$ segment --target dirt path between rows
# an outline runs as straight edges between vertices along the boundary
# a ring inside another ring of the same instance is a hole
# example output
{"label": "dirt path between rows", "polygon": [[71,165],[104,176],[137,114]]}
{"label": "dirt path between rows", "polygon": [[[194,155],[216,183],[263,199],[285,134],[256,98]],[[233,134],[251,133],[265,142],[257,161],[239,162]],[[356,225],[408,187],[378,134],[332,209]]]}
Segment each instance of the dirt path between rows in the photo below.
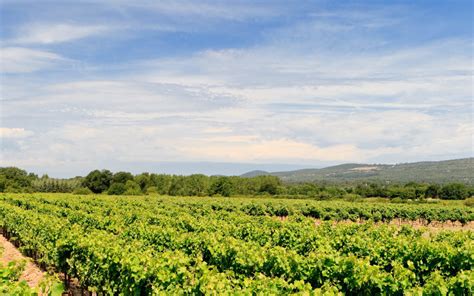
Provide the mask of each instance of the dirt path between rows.
{"label": "dirt path between rows", "polygon": [[[375,225],[389,225],[401,227],[401,226],[406,225],[419,229],[420,228],[425,228],[431,231],[452,230],[465,230],[474,231],[474,221],[471,221],[463,225],[459,222],[440,222],[434,221],[428,224],[423,221],[419,220],[403,220],[395,219],[388,222],[376,222]],[[318,226],[326,222],[331,222],[334,224],[361,224],[369,222],[366,220],[353,221],[349,220],[335,221],[334,220],[328,221],[324,221],[320,219],[313,219],[316,226]],[[288,216],[276,217],[281,221],[286,221],[288,218]]]}
{"label": "dirt path between rows", "polygon": [[27,263],[23,272],[19,280],[25,280],[30,287],[36,288],[44,277],[44,273],[34,264],[30,258],[26,257],[11,243],[7,240],[4,236],[0,235],[0,245],[3,250],[1,257],[1,262],[5,265],[12,261],[20,261],[25,260]]}
{"label": "dirt path between rows", "polygon": [[[474,230],[474,223],[470,222],[464,225],[458,222],[434,222],[427,224],[422,221],[418,220],[410,221],[405,221],[393,220],[389,222],[376,222],[375,225],[390,225],[399,227],[404,226],[410,226],[416,229],[427,229],[428,231],[435,232],[445,230],[458,231],[467,230],[471,231]],[[364,223],[364,221],[360,221],[356,222],[343,220],[343,221],[334,222],[340,224]],[[315,225],[320,225],[324,222],[320,220],[315,220]]]}

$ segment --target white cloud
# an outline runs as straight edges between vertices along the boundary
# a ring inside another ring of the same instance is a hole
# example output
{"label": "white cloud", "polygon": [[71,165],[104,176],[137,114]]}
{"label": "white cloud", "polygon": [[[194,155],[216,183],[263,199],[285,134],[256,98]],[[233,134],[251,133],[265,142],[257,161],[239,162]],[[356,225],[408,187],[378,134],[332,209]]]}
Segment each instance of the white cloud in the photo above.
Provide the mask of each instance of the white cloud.
{"label": "white cloud", "polygon": [[261,5],[257,3],[248,3],[248,4],[236,2],[233,3],[229,2],[202,1],[178,0],[147,1],[105,0],[101,0],[103,4],[119,9],[130,8],[141,9],[175,17],[189,17],[180,20],[183,22],[196,21],[196,18],[236,20],[240,21],[251,18],[255,18],[274,17],[282,13],[282,8],[277,5],[270,6],[266,5]]}
{"label": "white cloud", "polygon": [[23,128],[12,128],[0,127],[0,138],[5,138],[16,139],[25,138],[30,136],[34,134],[32,133],[34,132],[26,130]]}
{"label": "white cloud", "polygon": [[362,152],[353,145],[337,145],[323,148],[303,142],[288,139],[260,140],[258,136],[232,136],[231,138],[227,137],[199,140],[192,145],[187,145],[177,149],[184,155],[189,155],[196,159],[202,159],[210,161],[215,160],[221,161],[230,160],[240,162],[289,162],[298,163],[317,160],[320,161],[349,161],[352,159],[362,159]]}
{"label": "white cloud", "polygon": [[0,49],[0,71],[4,73],[27,73],[49,68],[67,60],[57,54],[51,52],[19,47],[4,47]]}
{"label": "white cloud", "polygon": [[[330,23],[309,21],[266,34],[261,44],[239,49],[207,50],[178,56],[113,65],[108,69],[88,69],[54,81],[40,78],[31,84],[20,81],[8,86],[3,114],[8,127],[18,123],[28,128],[35,126],[35,132],[13,149],[5,149],[5,159],[16,160],[18,164],[61,165],[74,167],[107,162],[200,161],[248,162],[270,163],[280,162],[316,165],[322,161],[337,162],[397,162],[465,156],[472,152],[472,45],[470,40],[457,39],[439,40],[406,48],[383,47],[385,39],[367,40],[356,34],[359,25],[365,30],[393,24],[392,20],[355,15],[347,24],[331,28]],[[242,20],[259,11],[241,11],[186,2],[175,4],[121,2],[118,6],[137,5],[172,15],[204,17],[206,13],[225,19]],[[56,27],[50,31],[40,27],[24,31],[22,42],[47,44],[58,43],[103,33],[107,29],[90,26],[80,28]],[[51,66],[62,61],[62,57],[49,52],[12,47],[7,63],[14,72],[29,72]]]}
{"label": "white cloud", "polygon": [[81,24],[54,24],[42,23],[38,24],[32,23],[20,27],[15,38],[9,41],[10,43],[19,44],[49,44],[66,42],[100,34],[107,32],[109,28],[105,26],[97,25],[92,26]]}
{"label": "white cloud", "polygon": [[[354,63],[351,57],[346,60],[347,67],[360,73],[333,78],[337,75],[326,62],[311,60],[312,54],[297,58],[288,53],[257,49],[222,51],[206,51],[185,59],[169,59],[149,62],[149,67],[139,66],[133,74],[119,74],[115,80],[81,80],[65,83],[49,84],[32,100],[21,104],[22,111],[66,104],[63,116],[82,119],[82,124],[75,124],[52,130],[38,137],[33,146],[24,147],[25,151],[35,150],[38,155],[52,155],[66,164],[85,160],[98,153],[123,162],[142,161],[216,161],[317,164],[322,161],[343,162],[349,161],[366,162],[383,160],[392,161],[409,161],[449,155],[462,155],[471,149],[470,137],[466,131],[469,114],[457,112],[459,108],[466,108],[469,79],[464,75],[452,75],[450,71],[453,67],[466,70],[462,65],[442,64],[432,67],[429,60],[423,61],[424,49],[408,59],[420,58],[416,67],[426,73],[426,78],[410,74],[410,68],[397,66],[405,61],[400,52],[388,53],[380,59],[396,61],[371,64],[375,57],[365,56]],[[54,119],[68,122],[68,118],[61,119],[57,112]],[[356,69],[362,64],[368,64],[364,70]],[[390,68],[390,72],[384,71],[384,67]],[[199,69],[196,73],[188,69]]]}

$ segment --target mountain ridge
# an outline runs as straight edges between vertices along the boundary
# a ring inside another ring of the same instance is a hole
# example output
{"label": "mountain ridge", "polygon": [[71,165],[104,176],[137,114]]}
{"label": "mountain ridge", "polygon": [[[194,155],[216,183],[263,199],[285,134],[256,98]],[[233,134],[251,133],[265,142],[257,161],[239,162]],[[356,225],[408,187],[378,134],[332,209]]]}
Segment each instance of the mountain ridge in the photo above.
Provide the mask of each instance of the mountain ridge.
{"label": "mountain ridge", "polygon": [[474,157],[466,158],[437,161],[424,161],[409,163],[387,164],[376,164],[348,163],[321,168],[311,168],[288,171],[269,172],[257,170],[251,171],[241,175],[243,177],[252,177],[262,175],[271,175],[280,177],[285,182],[313,182],[324,181],[337,183],[342,182],[376,181],[400,183],[415,182],[444,183],[457,182],[474,185]]}

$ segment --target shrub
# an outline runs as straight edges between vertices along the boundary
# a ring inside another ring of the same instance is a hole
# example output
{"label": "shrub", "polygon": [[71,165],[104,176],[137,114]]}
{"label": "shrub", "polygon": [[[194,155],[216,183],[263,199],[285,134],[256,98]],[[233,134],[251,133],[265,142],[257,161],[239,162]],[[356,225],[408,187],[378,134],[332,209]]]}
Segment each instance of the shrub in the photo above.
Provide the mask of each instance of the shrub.
{"label": "shrub", "polygon": [[436,184],[433,184],[429,185],[425,192],[425,197],[428,198],[437,198],[439,195],[440,190],[440,186]]}
{"label": "shrub", "polygon": [[317,200],[329,200],[334,198],[334,196],[333,196],[326,191],[322,191],[318,193],[316,197]]}
{"label": "shrub", "polygon": [[122,195],[126,190],[125,185],[122,183],[113,183],[110,187],[107,192],[110,195]]}
{"label": "shrub", "polygon": [[389,201],[392,203],[406,203],[406,201],[399,197],[397,197],[392,199]]}
{"label": "shrub", "polygon": [[78,187],[80,188],[76,188],[73,192],[73,194],[78,195],[88,195],[93,193],[89,188],[85,187]]}
{"label": "shrub", "polygon": [[468,192],[467,188],[464,184],[458,183],[452,183],[446,185],[441,188],[440,193],[440,198],[442,199],[446,199],[457,200],[466,199],[468,196]]}
{"label": "shrub", "polygon": [[140,187],[135,181],[129,180],[128,180],[125,185],[125,190],[124,194],[127,195],[139,195],[143,194]]}
{"label": "shrub", "polygon": [[474,197],[469,197],[471,198],[467,198],[464,202],[465,205],[470,207],[474,207]]}
{"label": "shrub", "polygon": [[13,186],[9,186],[5,188],[4,191],[4,192],[9,193],[20,193],[22,192],[21,188],[20,188]]}
{"label": "shrub", "polygon": [[158,190],[157,187],[153,186],[149,186],[151,187],[148,187],[146,193],[149,194],[158,194]]}
{"label": "shrub", "polygon": [[262,204],[251,203],[242,207],[241,210],[245,213],[252,216],[260,216],[265,215],[265,206],[261,205]]}
{"label": "shrub", "polygon": [[343,199],[346,201],[352,202],[356,202],[361,200],[361,196],[357,194],[350,193],[343,195]]}

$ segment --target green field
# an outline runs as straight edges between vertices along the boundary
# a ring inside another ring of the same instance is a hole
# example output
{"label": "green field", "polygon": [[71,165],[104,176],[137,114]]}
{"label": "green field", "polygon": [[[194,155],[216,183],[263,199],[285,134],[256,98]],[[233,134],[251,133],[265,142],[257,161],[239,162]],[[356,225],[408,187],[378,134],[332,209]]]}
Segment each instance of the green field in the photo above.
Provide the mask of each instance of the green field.
{"label": "green field", "polygon": [[[292,200],[263,198],[181,197],[153,196],[81,196],[66,194],[1,194],[0,199],[0,225],[5,236],[15,243],[26,255],[36,259],[41,266],[77,279],[84,288],[112,295],[189,294],[325,294],[400,295],[407,294],[422,295],[471,295],[474,287],[474,232],[470,230],[442,230],[432,231],[428,228],[416,229],[410,226],[387,225],[380,222],[416,220],[425,223],[433,221],[456,221],[462,225],[474,220],[474,209],[457,202],[438,204],[398,204],[367,202]],[[328,221],[315,226],[315,220]],[[345,223],[333,223],[338,220]]]}

